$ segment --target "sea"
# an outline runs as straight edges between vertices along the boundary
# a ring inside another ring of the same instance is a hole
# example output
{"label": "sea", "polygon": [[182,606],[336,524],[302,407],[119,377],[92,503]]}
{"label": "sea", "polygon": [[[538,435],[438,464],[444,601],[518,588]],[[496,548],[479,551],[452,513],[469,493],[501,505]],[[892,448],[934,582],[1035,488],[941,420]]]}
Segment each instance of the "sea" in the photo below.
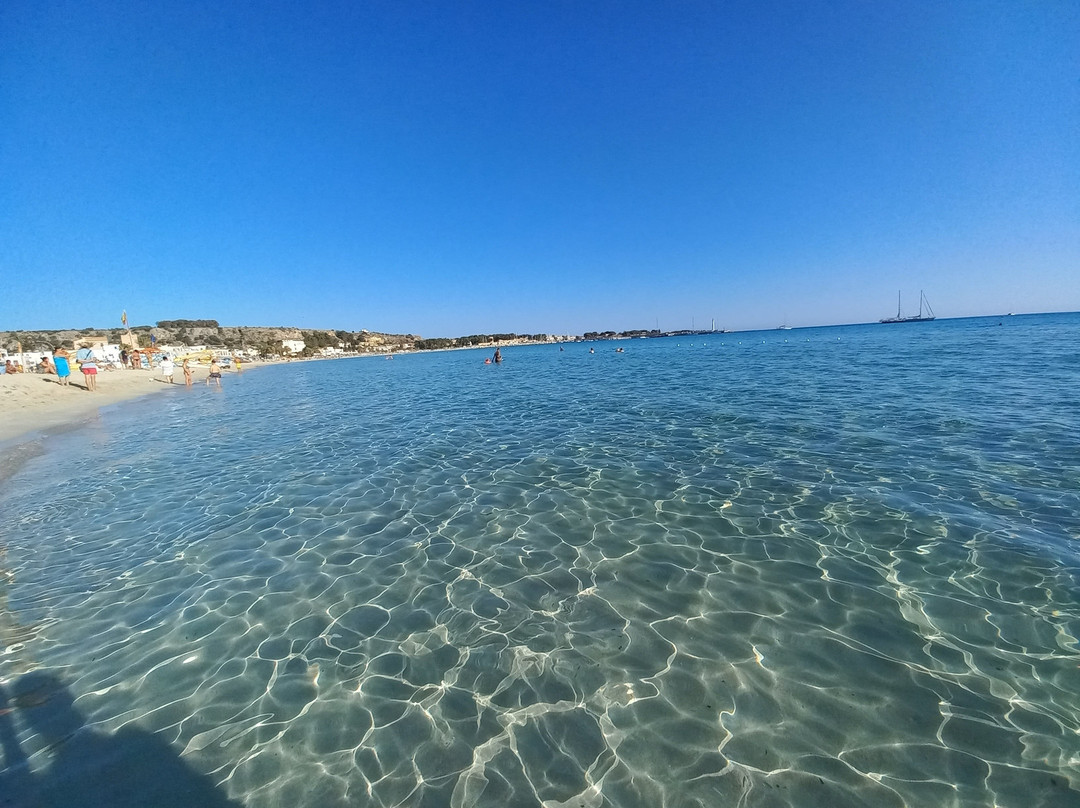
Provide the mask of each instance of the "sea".
{"label": "sea", "polygon": [[467,350],[287,363],[226,374],[222,387],[180,387],[102,411],[88,422],[5,447],[0,499],[0,802],[4,806],[408,806],[588,808],[1012,806],[1034,808],[1080,806],[1080,314],[1046,314],[508,347],[502,364],[485,364],[489,351]]}

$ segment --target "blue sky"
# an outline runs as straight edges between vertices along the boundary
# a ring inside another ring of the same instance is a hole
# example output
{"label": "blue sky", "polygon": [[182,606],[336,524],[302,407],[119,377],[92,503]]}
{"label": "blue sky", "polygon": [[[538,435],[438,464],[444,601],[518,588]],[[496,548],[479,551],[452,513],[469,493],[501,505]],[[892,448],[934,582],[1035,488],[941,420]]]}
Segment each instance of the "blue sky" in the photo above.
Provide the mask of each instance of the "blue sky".
{"label": "blue sky", "polygon": [[977,0],[676,2],[124,2],[6,0],[0,11],[0,330],[117,326],[124,308],[135,325],[177,318],[213,318],[225,325],[295,325],[453,336],[480,332],[573,333],[601,329],[717,327],[745,328],[871,321],[894,313],[898,289],[913,309],[923,288],[939,316],[1080,310],[1080,3]]}

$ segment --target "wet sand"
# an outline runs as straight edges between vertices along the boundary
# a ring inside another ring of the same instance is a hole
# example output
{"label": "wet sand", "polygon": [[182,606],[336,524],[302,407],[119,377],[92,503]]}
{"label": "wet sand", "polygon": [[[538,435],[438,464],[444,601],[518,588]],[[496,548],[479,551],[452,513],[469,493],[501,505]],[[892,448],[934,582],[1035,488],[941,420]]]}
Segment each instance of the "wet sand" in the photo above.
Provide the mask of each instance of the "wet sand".
{"label": "wet sand", "polygon": [[[158,370],[120,370],[98,371],[97,391],[91,392],[86,389],[82,374],[76,370],[72,375],[70,385],[62,387],[54,375],[29,373],[17,374],[0,374],[0,444],[12,441],[26,434],[42,429],[76,423],[92,415],[101,407],[159,392],[169,387]],[[207,366],[196,366],[193,370],[195,383],[204,384],[209,371]],[[183,371],[177,366],[174,377],[176,384],[183,386]],[[252,365],[245,365],[245,371]],[[226,371],[226,377],[233,372]]]}

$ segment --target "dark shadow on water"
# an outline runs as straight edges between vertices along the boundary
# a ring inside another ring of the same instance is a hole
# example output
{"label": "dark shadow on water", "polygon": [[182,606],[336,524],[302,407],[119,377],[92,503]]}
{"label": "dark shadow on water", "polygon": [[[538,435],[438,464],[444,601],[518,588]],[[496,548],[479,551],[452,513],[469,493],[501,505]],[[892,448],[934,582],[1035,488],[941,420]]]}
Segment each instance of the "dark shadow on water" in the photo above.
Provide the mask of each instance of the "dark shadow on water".
{"label": "dark shadow on water", "polygon": [[[56,808],[78,806],[89,808],[180,808],[239,808],[239,803],[229,800],[210,778],[191,769],[171,746],[151,732],[128,726],[110,735],[87,727],[69,692],[54,675],[34,671],[16,679],[7,693],[0,687],[0,748],[3,754],[3,767],[0,771],[0,807],[5,808]],[[36,747],[47,749],[42,755],[47,764],[37,763],[38,771],[32,771],[16,730],[16,720],[21,724],[28,740],[36,735]]]}
{"label": "dark shadow on water", "polygon": [[44,453],[44,448],[40,440],[28,440],[24,442],[13,442],[10,448],[6,447],[0,447],[0,484],[9,479],[30,460]]}

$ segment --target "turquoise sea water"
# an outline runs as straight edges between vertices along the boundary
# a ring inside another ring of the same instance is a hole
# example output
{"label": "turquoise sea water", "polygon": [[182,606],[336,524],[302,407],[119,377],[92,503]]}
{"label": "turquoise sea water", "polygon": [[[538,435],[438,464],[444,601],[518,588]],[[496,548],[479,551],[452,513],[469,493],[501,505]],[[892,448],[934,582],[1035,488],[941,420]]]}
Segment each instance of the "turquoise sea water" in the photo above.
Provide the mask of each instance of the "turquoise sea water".
{"label": "turquoise sea water", "polygon": [[8,450],[0,511],[0,740],[4,754],[0,805],[554,806],[1076,806],[1080,797],[1080,314],[858,326],[603,343],[507,348],[503,366],[483,365],[487,352],[467,351],[280,365],[225,377],[223,390],[179,388],[107,411],[88,425]]}

